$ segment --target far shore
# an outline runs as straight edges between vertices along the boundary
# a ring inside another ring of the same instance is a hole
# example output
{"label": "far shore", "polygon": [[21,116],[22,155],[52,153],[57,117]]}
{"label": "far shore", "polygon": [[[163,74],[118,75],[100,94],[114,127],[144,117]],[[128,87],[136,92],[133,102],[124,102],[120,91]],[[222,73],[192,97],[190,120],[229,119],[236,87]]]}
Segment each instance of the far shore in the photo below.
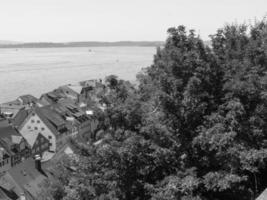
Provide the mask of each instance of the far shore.
{"label": "far shore", "polygon": [[163,46],[164,42],[162,41],[120,41],[118,42],[77,42],[57,43],[50,42],[30,43],[26,43],[6,44],[0,44],[0,48],[53,48],[51,47],[55,48],[74,47],[128,47],[126,46],[132,47],[136,46],[137,47],[156,47]]}

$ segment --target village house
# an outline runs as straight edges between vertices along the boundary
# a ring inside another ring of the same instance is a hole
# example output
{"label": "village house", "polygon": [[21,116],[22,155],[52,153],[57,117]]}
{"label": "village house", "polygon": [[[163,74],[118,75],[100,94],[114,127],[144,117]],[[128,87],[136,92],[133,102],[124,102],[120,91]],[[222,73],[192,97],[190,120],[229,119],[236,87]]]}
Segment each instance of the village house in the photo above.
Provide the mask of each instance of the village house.
{"label": "village house", "polygon": [[78,85],[73,85],[69,84],[69,85],[60,86],[57,90],[63,93],[66,97],[67,98],[74,100],[76,102],[80,101],[79,100],[80,95],[82,90],[82,87]]}
{"label": "village house", "polygon": [[26,111],[22,111],[18,114],[13,123],[15,127],[19,130],[23,137],[25,137],[31,145],[32,148],[38,138],[38,135],[41,134],[49,141],[49,151],[54,152],[56,151],[56,137],[57,131],[53,126],[46,118],[43,114],[41,110],[41,108],[36,107]]}
{"label": "village house", "polygon": [[70,132],[67,125],[66,121],[55,111],[48,106],[44,106],[42,107],[36,107],[26,111],[21,111],[14,120],[14,126],[18,128],[18,129],[28,142],[31,147],[33,155],[38,155],[36,154],[42,155],[47,152],[55,153],[60,142],[64,136],[68,135]]}
{"label": "village house", "polygon": [[31,151],[27,142],[19,132],[13,127],[9,124],[8,120],[4,119],[0,120],[0,138],[1,156],[2,158],[0,166],[0,171],[4,171],[8,168],[13,166],[30,157],[31,155]]}
{"label": "village house", "polygon": [[50,105],[54,103],[57,103],[60,99],[67,98],[67,97],[62,91],[58,90],[54,90],[52,91],[41,95],[40,99],[40,103],[43,105]]}
{"label": "village house", "polygon": [[38,98],[35,97],[29,94],[25,95],[23,95],[17,98],[17,102],[18,101],[27,108],[29,108],[33,106],[43,107],[41,106],[43,106]]}
{"label": "village house", "polygon": [[7,152],[7,150],[3,147],[5,146],[0,145],[0,176],[9,169],[11,168],[11,153]]}
{"label": "village house", "polygon": [[30,131],[29,133],[24,135],[24,137],[28,143],[31,148],[32,155],[38,155],[42,156],[44,153],[45,152],[49,151],[50,147],[50,143],[48,139],[41,134],[42,133],[32,134]]}
{"label": "village house", "polygon": [[90,131],[91,121],[89,116],[78,106],[71,100],[69,99],[62,99],[56,104],[51,105],[51,108],[57,112],[69,123],[71,123],[73,128],[75,128],[74,132],[75,131],[80,134],[81,133],[87,132]]}

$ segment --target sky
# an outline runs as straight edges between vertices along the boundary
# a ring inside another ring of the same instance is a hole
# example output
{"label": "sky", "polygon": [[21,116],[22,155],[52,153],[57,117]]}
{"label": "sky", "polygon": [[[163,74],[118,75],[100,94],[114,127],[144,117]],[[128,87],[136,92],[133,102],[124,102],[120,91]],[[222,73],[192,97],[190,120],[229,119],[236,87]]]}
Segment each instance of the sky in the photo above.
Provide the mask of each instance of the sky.
{"label": "sky", "polygon": [[189,29],[195,29],[198,34],[205,40],[209,39],[208,35],[215,33],[217,29],[222,27],[227,23],[248,23],[257,19],[262,19],[267,13],[267,0],[0,0],[0,40],[7,40],[25,42],[57,42],[80,41],[123,41],[127,40],[136,41],[164,41],[167,36],[166,30],[170,27],[176,27],[179,25],[184,25]]}

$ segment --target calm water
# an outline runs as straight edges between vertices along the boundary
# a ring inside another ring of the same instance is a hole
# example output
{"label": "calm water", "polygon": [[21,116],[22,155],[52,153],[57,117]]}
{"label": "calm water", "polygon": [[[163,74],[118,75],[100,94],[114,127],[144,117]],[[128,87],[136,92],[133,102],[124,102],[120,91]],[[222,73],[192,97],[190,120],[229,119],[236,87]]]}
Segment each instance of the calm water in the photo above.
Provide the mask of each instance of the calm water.
{"label": "calm water", "polygon": [[108,75],[113,74],[117,75],[121,78],[129,80],[135,80],[135,76],[143,67],[147,67],[152,63],[153,57],[156,51],[156,47],[92,47],[88,48],[45,48],[23,49],[0,49],[0,103],[16,99],[19,96],[25,94],[32,94],[38,97],[42,94],[64,84],[76,82],[89,79],[102,78]]}

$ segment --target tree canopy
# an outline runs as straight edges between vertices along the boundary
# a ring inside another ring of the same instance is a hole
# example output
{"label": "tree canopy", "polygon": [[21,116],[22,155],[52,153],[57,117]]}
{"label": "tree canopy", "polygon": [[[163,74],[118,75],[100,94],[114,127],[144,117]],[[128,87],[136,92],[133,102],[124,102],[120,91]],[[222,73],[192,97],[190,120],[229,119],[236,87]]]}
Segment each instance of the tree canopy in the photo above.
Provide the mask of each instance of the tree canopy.
{"label": "tree canopy", "polygon": [[142,71],[137,76],[139,83],[138,88],[115,76],[110,76],[105,80],[109,91],[102,97],[107,106],[101,118],[100,128],[102,132],[101,136],[97,137],[98,141],[91,141],[90,145],[77,144],[81,150],[77,158],[66,161],[60,166],[75,166],[76,170],[67,172],[70,180],[62,179],[62,187],[55,191],[54,199],[75,200],[80,199],[111,200],[115,199],[130,200],[226,200],[252,200],[267,187],[267,35],[267,25],[266,21],[256,22],[253,26],[241,25],[228,25],[211,36],[211,46],[205,45],[202,39],[192,30],[187,31],[185,27],[181,26],[168,29],[168,36],[164,46],[157,49],[153,64]]}

